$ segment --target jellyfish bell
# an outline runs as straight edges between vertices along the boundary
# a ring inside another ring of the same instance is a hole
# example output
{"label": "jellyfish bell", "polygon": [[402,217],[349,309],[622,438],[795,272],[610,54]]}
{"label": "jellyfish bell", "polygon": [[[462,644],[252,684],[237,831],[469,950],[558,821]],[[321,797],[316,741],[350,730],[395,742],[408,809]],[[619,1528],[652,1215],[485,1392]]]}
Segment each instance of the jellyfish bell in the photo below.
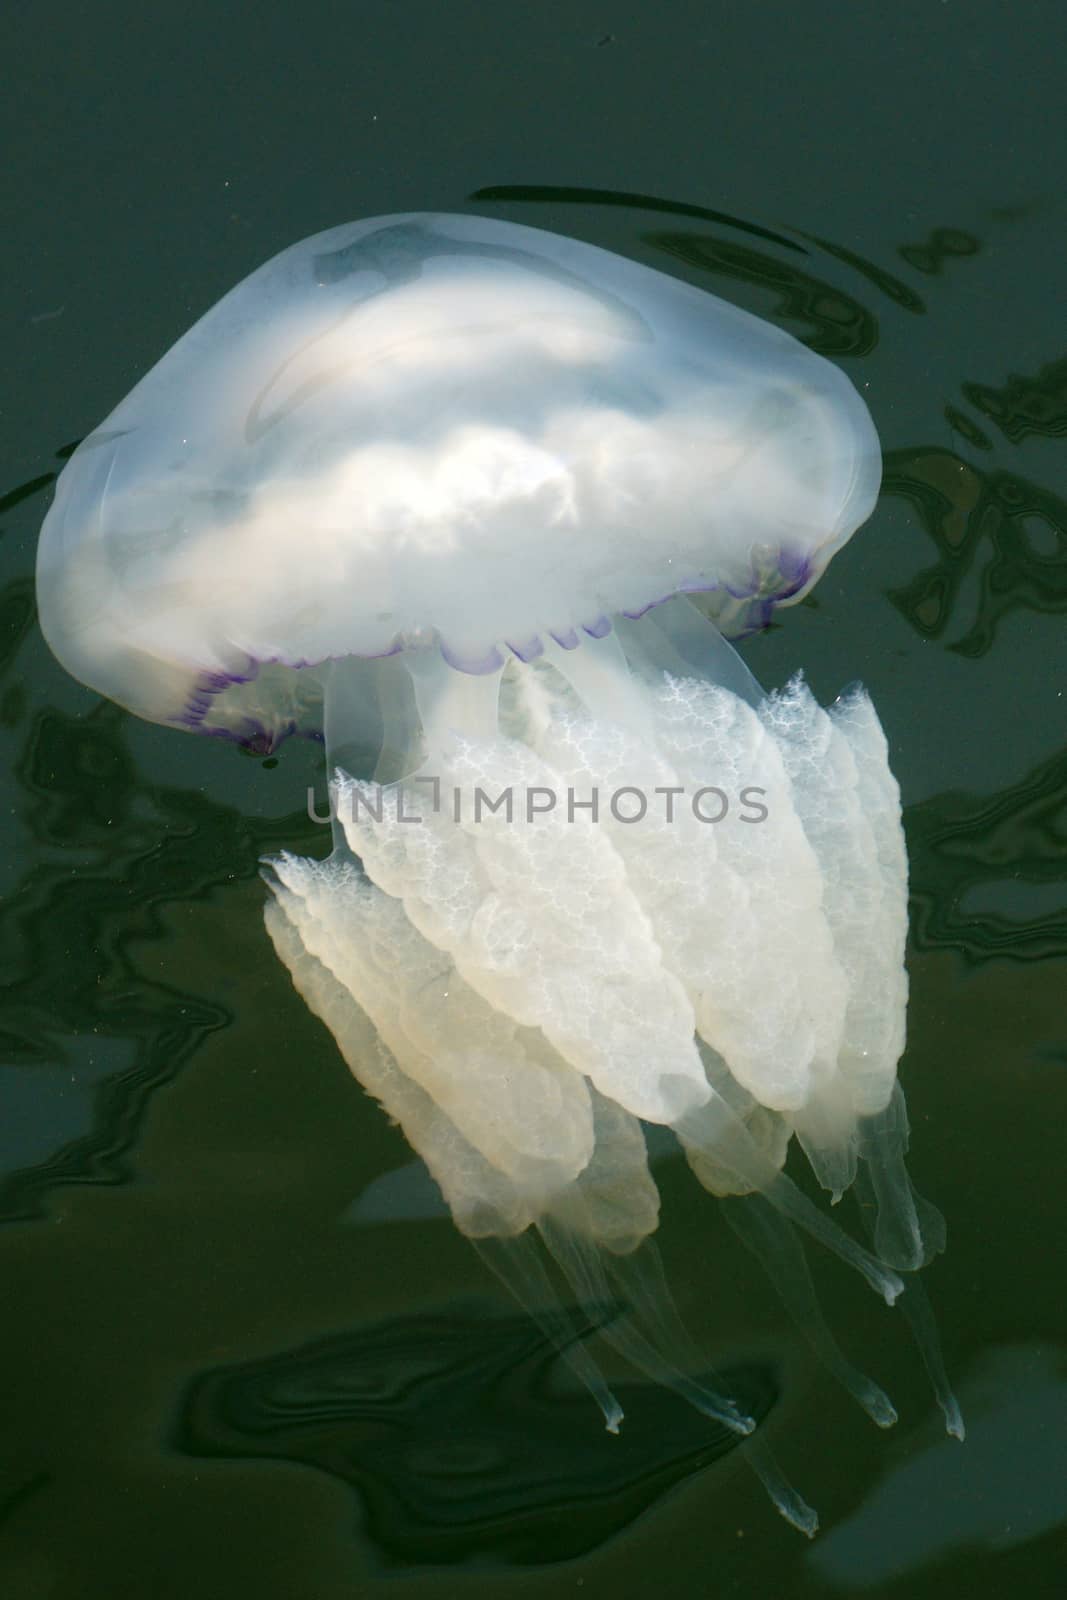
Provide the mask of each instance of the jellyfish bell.
{"label": "jellyfish bell", "polygon": [[[702,1382],[649,1245],[659,1214],[641,1123],[673,1128],[700,1183],[721,1197],[823,1357],[880,1424],[894,1420],[890,1402],[841,1354],[814,1301],[797,1227],[855,1266],[888,1301],[944,1241],[940,1217],[914,1194],[903,1164],[908,1128],[895,1070],[904,1044],[906,873],[899,800],[877,714],[861,690],[823,710],[800,679],[768,697],[727,642],[803,596],[873,507],[881,478],[878,442],[866,407],[846,377],[781,331],[687,284],[578,241],[486,218],[410,214],[362,221],[298,243],[252,274],[194,326],[82,445],[64,470],[39,543],[38,590],[42,629],[72,674],[145,718],[270,749],[293,732],[325,738],[332,788],[336,850],[322,863],[284,855],[270,865],[267,928],[298,989],[331,1030],[354,1074],[399,1123],[436,1178],[457,1222],[554,1334],[616,1428],[621,1414],[590,1354],[567,1334],[549,1266],[587,1308],[621,1296],[629,1310],[605,1330],[635,1363],[744,1436],[753,1426],[728,1395]],[[782,1171],[794,1133],[835,1200],[859,1176],[878,1214],[870,1251],[839,1228]],[[809,1532],[813,1518],[755,1439],[745,1447],[781,1510]],[[912,1315],[950,1427],[957,1422],[928,1313]],[[712,817],[696,801],[714,792],[735,814]],[[755,818],[736,814],[741,794],[759,797]]]}
{"label": "jellyfish bell", "polygon": [[150,719],[275,740],[307,723],[305,666],[409,648],[434,638],[452,666],[491,672],[506,656],[531,657],[553,637],[567,646],[671,594],[705,589],[728,632],[759,622],[774,604],[801,597],[875,502],[881,468],[877,440],[865,406],[844,376],[779,330],[689,285],[575,240],[478,217],[394,216],[335,229],[294,246],[252,274],[197,323],[81,446],[63,473],[41,543],[37,583],[48,642],[72,672]]}

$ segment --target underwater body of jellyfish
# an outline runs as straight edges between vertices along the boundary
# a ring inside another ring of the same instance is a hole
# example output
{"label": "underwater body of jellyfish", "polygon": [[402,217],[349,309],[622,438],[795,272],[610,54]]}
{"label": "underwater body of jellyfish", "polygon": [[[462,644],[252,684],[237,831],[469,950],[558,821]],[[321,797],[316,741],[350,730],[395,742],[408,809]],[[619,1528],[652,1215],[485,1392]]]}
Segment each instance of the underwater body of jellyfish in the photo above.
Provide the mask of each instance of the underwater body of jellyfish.
{"label": "underwater body of jellyfish", "polygon": [[[820,1313],[800,1242],[805,1233],[855,1267],[888,1302],[945,1241],[940,1215],[917,1196],[903,1167],[908,1125],[896,1067],[904,1045],[907,870],[898,794],[877,714],[861,689],[822,710],[801,680],[765,695],[728,641],[804,594],[874,506],[880,479],[879,444],[866,408],[844,375],[778,329],[693,287],[584,243],[486,218],[414,214],[361,221],[298,243],[255,272],[195,325],[79,448],[62,474],[38,551],[39,614],[50,646],[72,674],[145,718],[270,749],[294,731],[326,739],[335,848],[324,862],[284,855],[268,864],[267,928],[300,993],[333,1034],[349,1066],[429,1165],[458,1225],[550,1332],[616,1429],[622,1412],[554,1286],[564,1284],[584,1311],[624,1306],[602,1331],[633,1364],[744,1436],[755,1424],[700,1374],[651,1245],[660,1207],[642,1124],[672,1128],[700,1185],[720,1197],[821,1356],[880,1426],[896,1419],[888,1397],[845,1358]],[[834,1201],[855,1182],[876,1221],[865,1249],[796,1187],[782,1168],[794,1134]],[[928,1304],[914,1276],[902,1298],[951,1432],[963,1436]],[[742,1448],[784,1516],[809,1533],[816,1518],[754,1436]]]}

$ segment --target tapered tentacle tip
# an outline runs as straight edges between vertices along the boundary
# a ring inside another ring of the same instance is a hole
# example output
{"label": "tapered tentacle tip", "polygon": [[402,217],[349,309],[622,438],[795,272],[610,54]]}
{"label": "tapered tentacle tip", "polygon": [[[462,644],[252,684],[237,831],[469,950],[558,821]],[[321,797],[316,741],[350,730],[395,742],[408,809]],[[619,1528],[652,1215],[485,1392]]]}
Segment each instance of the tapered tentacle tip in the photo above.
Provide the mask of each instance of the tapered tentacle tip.
{"label": "tapered tentacle tip", "polygon": [[819,1517],[815,1509],[809,1505],[769,1462],[763,1460],[753,1464],[779,1514],[793,1527],[810,1539],[814,1538],[819,1528]]}
{"label": "tapered tentacle tip", "polygon": [[875,1234],[875,1248],[880,1259],[902,1272],[911,1272],[921,1270],[931,1256],[918,1229],[907,1231],[879,1226]]}
{"label": "tapered tentacle tip", "polygon": [[920,1196],[916,1196],[916,1204],[922,1256],[921,1265],[927,1265],[937,1256],[945,1251],[947,1242],[947,1230],[944,1218],[938,1209]]}
{"label": "tapered tentacle tip", "polygon": [[966,1430],[960,1409],[953,1395],[940,1403],[945,1417],[946,1432],[961,1443],[965,1441]]}
{"label": "tapered tentacle tip", "polygon": [[695,1384],[686,1384],[686,1396],[702,1414],[742,1438],[748,1437],[755,1431],[757,1424],[753,1417],[741,1411],[736,1404],[720,1391]]}
{"label": "tapered tentacle tip", "polygon": [[867,1413],[879,1428],[888,1429],[898,1422],[898,1413],[888,1396],[878,1386],[872,1385],[871,1390],[864,1404]]}
{"label": "tapered tentacle tip", "polygon": [[809,1539],[814,1539],[819,1529],[819,1520],[817,1512],[797,1496],[789,1508],[779,1506],[779,1510],[788,1522]]}
{"label": "tapered tentacle tip", "polygon": [[881,1276],[878,1286],[887,1305],[892,1307],[904,1291],[905,1285],[902,1279],[893,1271],[885,1269]]}
{"label": "tapered tentacle tip", "polygon": [[604,1391],[597,1393],[595,1397],[604,1418],[605,1429],[613,1435],[618,1436],[625,1414],[624,1409],[611,1392],[607,1390],[605,1385]]}
{"label": "tapered tentacle tip", "polygon": [[757,1437],[746,1449],[746,1458],[780,1515],[792,1526],[809,1538],[813,1538],[818,1530],[819,1524],[818,1514],[797,1492],[782,1472],[769,1448]]}

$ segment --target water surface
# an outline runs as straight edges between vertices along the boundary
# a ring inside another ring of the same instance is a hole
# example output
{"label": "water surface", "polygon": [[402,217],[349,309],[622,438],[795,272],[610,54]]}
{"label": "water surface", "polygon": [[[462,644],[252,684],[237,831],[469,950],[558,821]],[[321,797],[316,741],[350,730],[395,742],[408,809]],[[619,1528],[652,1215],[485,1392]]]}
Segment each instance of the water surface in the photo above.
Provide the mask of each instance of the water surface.
{"label": "water surface", "polygon": [[[1062,318],[1062,25],[1058,6],[970,4],[696,6],[262,6],[76,7],[58,3],[11,8],[6,185],[0,611],[4,1004],[0,1099],[0,1592],[14,1600],[158,1596],[554,1596],[981,1596],[1058,1594],[1066,1555],[1067,1366],[1062,1129],[1067,1123],[1067,647],[1067,351]],[[831,1261],[814,1263],[830,1319],[898,1404],[899,1427],[880,1435],[822,1371],[715,1211],[675,1162],[660,1166],[666,1266],[692,1330],[762,1418],[781,1461],[823,1517],[811,1546],[778,1519],[727,1440],[624,1372],[627,1429],[614,1441],[449,1224],[401,1138],[360,1094],[268,947],[257,859],[280,848],[324,851],[303,796],[322,776],[315,747],[292,743],[268,761],[138,723],[63,676],[35,628],[32,576],[36,532],[63,459],[200,312],[262,260],[293,240],[352,217],[408,209],[475,210],[566,231],[680,275],[776,321],[848,370],[870,404],[887,456],[881,504],[808,601],[745,649],[756,676],[774,686],[802,664],[822,701],[858,677],[872,690],[902,785],[912,866],[911,1011],[902,1075],[914,1124],[913,1177],[949,1218],[949,1251],[928,1276],[970,1431],[966,1447],[949,1442],[900,1321]]]}

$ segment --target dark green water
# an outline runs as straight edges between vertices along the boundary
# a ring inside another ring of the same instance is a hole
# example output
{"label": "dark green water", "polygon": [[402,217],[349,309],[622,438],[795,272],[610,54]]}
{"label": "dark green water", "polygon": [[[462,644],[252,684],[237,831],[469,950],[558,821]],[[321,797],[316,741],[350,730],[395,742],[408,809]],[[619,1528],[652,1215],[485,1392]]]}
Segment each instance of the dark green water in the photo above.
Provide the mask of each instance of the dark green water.
{"label": "dark green water", "polygon": [[[330,1599],[339,1596],[763,1597],[1056,1595],[1067,1587],[1067,1263],[1062,1130],[1067,1126],[1067,397],[1062,12],[1056,4],[625,4],[126,6],[8,5],[4,33],[2,521],[3,1051],[0,1085],[0,1592],[3,1600]],[[692,1330],[758,1409],[781,1462],[821,1514],[823,1533],[810,1545],[777,1518],[735,1451],[661,1392],[622,1378],[629,1422],[615,1441],[433,1204],[400,1137],[361,1095],[267,946],[257,858],[280,847],[322,851],[302,808],[317,754],[292,744],[273,763],[136,722],[63,676],[35,627],[32,574],[36,533],[64,454],[220,293],[285,244],[340,221],[403,209],[479,210],[570,232],[686,277],[775,320],[843,365],[868,398],[887,456],[879,509],[805,604],[745,650],[768,686],[803,665],[823,700],[857,677],[873,691],[903,788],[913,879],[909,1047],[901,1068],[913,1119],[913,1176],[949,1218],[949,1250],[927,1275],[970,1431],[965,1447],[947,1440],[901,1321],[832,1264],[814,1263],[830,1320],[898,1403],[898,1428],[880,1435],[822,1371],[717,1212],[677,1164],[660,1168],[665,1265]]]}

